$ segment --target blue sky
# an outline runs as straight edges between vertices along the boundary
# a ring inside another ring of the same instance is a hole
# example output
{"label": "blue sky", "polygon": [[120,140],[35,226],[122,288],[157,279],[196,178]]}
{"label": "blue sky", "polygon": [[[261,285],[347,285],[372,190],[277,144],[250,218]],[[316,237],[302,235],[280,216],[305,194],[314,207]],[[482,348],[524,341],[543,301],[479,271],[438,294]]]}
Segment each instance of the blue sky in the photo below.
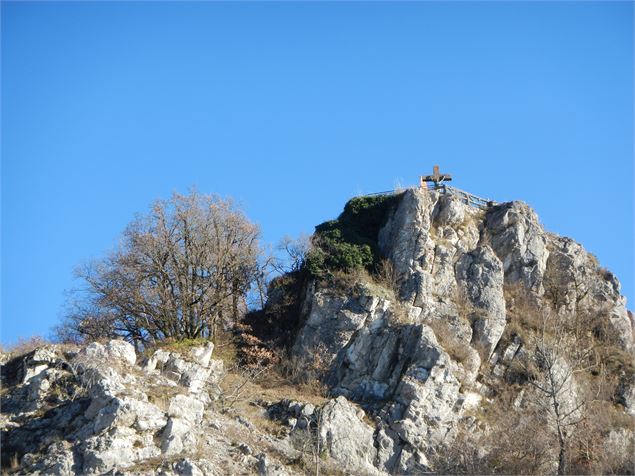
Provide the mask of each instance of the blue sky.
{"label": "blue sky", "polygon": [[77,285],[72,276],[74,266],[111,250],[126,224],[154,200],[195,186],[201,191],[233,196],[262,228],[264,240],[275,244],[285,234],[311,233],[315,224],[336,216],[351,195],[413,184],[436,163],[455,175],[455,186],[500,201],[522,199],[535,208],[547,229],[576,239],[617,275],[630,302],[635,297],[633,269],[633,8],[631,2],[430,3],[99,3],[2,2],[2,343],[36,334],[45,335],[58,320],[66,291]]}

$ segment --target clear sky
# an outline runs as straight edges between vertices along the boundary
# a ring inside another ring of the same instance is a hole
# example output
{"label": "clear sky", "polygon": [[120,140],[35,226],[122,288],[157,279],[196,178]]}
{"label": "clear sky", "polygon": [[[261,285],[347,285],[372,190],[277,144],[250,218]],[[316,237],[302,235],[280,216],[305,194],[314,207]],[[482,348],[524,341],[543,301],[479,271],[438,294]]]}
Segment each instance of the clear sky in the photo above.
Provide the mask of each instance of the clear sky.
{"label": "clear sky", "polygon": [[126,224],[154,200],[191,188],[233,196],[262,228],[264,240],[275,244],[284,234],[311,233],[315,224],[336,216],[351,195],[413,184],[437,162],[455,177],[454,186],[500,201],[519,199],[533,205],[547,229],[577,239],[622,281],[625,295],[633,300],[633,6],[631,2],[423,3],[99,3],[2,2],[2,343],[35,334],[46,335],[59,318],[66,291],[77,285],[71,276],[74,266],[111,250]]}

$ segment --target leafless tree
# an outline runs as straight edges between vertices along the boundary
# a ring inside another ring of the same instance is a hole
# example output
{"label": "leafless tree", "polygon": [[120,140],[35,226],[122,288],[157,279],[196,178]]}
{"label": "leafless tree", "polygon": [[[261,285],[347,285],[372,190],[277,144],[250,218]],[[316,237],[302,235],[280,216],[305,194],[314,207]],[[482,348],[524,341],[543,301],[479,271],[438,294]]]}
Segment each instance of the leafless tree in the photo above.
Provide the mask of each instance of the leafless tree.
{"label": "leafless tree", "polygon": [[580,341],[576,341],[565,325],[566,318],[544,309],[542,316],[543,324],[541,331],[536,334],[528,347],[531,351],[518,361],[529,376],[528,382],[534,391],[528,399],[531,406],[538,408],[545,417],[549,428],[557,440],[558,450],[558,459],[557,474],[565,474],[568,458],[569,441],[579,424],[584,420],[586,401],[575,379],[575,374],[588,370],[596,365],[592,357],[594,353],[594,347],[580,348]]}
{"label": "leafless tree", "polygon": [[300,271],[304,265],[307,254],[310,248],[310,237],[301,234],[298,238],[293,238],[289,236],[285,236],[276,247],[276,253],[272,250],[267,250],[262,252],[257,265],[257,269],[254,275],[254,284],[252,289],[248,296],[248,304],[251,309],[263,309],[267,301],[269,285],[276,276],[280,276],[291,273],[296,273]]}
{"label": "leafless tree", "polygon": [[280,274],[292,273],[300,270],[304,264],[307,254],[311,247],[311,238],[303,234],[297,238],[293,238],[285,235],[276,248],[284,255],[272,261],[272,266],[273,270]]}
{"label": "leafless tree", "polygon": [[156,201],[148,214],[138,216],[127,226],[117,249],[104,258],[91,262],[77,270],[77,274],[88,286],[75,294],[75,300],[62,329],[71,334],[92,338],[108,337],[114,335],[124,336],[137,344],[169,338],[179,339],[186,338],[213,337],[220,322],[238,318],[245,296],[257,273],[260,250],[258,243],[259,231],[231,201],[215,196],[193,192],[188,195],[174,194],[168,201]]}

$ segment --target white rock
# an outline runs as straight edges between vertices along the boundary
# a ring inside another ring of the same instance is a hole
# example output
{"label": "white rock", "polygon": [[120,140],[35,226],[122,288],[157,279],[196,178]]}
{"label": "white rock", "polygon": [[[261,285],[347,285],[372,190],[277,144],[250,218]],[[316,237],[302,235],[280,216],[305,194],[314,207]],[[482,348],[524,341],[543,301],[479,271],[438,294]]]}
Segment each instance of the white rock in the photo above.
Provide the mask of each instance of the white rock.
{"label": "white rock", "polygon": [[211,359],[214,348],[214,344],[212,342],[208,342],[205,346],[201,347],[195,347],[190,350],[190,355],[195,361],[195,362],[204,367],[208,367]]}
{"label": "white rock", "polygon": [[184,447],[192,447],[196,444],[197,438],[193,430],[192,423],[189,421],[182,418],[170,417],[168,422],[161,435],[161,450],[165,455],[177,454],[181,452]]}
{"label": "white rock", "polygon": [[146,369],[151,371],[157,369],[158,366],[160,371],[163,367],[171,357],[171,353],[164,350],[160,349],[155,351],[151,357],[148,360],[145,365]]}
{"label": "white rock", "polygon": [[322,407],[319,434],[324,446],[329,452],[330,456],[350,470],[355,470],[373,473],[378,472],[373,464],[375,459],[376,453],[373,436],[374,430],[362,420],[364,412],[345,398],[342,396],[330,401]]}
{"label": "white rock", "polygon": [[472,342],[482,348],[486,353],[485,358],[489,358],[503,333],[506,323],[506,317],[505,300],[503,290],[504,276],[502,263],[488,246],[484,246],[462,256],[456,266],[457,281],[469,304],[469,308],[463,311],[468,313],[464,317],[472,322],[473,333]]}
{"label": "white rock", "polygon": [[179,394],[171,399],[168,410],[168,416],[176,418],[180,418],[195,423],[199,423],[202,419],[204,411],[204,404],[195,397]]}
{"label": "white rock", "polygon": [[88,475],[105,473],[114,468],[125,468],[129,466],[134,462],[136,453],[134,448],[135,436],[134,430],[127,428],[120,428],[103,436],[94,437],[87,441],[83,459],[83,473]]}
{"label": "white rock", "polygon": [[549,253],[547,249],[547,238],[535,212],[524,203],[516,201],[498,205],[488,211],[485,224],[492,248],[503,264],[506,283],[513,284],[519,283],[539,294],[543,292],[542,282]]}
{"label": "white rock", "polygon": [[465,207],[456,196],[450,195],[444,195],[439,200],[437,204],[436,219],[441,225],[448,226],[455,226],[460,224],[463,222],[465,215]]}
{"label": "white rock", "polygon": [[79,353],[86,357],[86,361],[94,360],[96,364],[100,363],[105,364],[112,365],[117,363],[130,366],[134,365],[136,361],[136,354],[133,346],[127,342],[120,340],[110,340],[105,346],[96,342],[91,343]]}
{"label": "white rock", "polygon": [[134,347],[129,343],[125,341],[121,340],[112,340],[107,343],[105,347],[106,351],[110,357],[118,361],[122,361],[126,363],[131,366],[135,364],[136,360],[136,355]]}

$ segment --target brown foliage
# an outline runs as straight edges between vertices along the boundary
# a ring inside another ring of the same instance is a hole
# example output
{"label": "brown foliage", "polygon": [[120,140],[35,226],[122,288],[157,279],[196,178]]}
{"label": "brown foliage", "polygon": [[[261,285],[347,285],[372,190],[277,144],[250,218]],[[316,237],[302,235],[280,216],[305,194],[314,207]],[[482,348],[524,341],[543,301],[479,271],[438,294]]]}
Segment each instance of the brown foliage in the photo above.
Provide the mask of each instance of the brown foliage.
{"label": "brown foliage", "polygon": [[148,214],[139,216],[128,225],[117,249],[104,258],[90,263],[78,269],[77,274],[87,285],[86,289],[74,294],[76,299],[60,332],[66,338],[76,336],[93,339],[118,335],[138,343],[154,342],[167,338],[188,338],[213,337],[218,326],[225,321],[238,318],[244,297],[252,283],[258,267],[259,248],[258,243],[259,230],[228,200],[193,192],[189,195],[174,194],[169,201],[156,201]]}

